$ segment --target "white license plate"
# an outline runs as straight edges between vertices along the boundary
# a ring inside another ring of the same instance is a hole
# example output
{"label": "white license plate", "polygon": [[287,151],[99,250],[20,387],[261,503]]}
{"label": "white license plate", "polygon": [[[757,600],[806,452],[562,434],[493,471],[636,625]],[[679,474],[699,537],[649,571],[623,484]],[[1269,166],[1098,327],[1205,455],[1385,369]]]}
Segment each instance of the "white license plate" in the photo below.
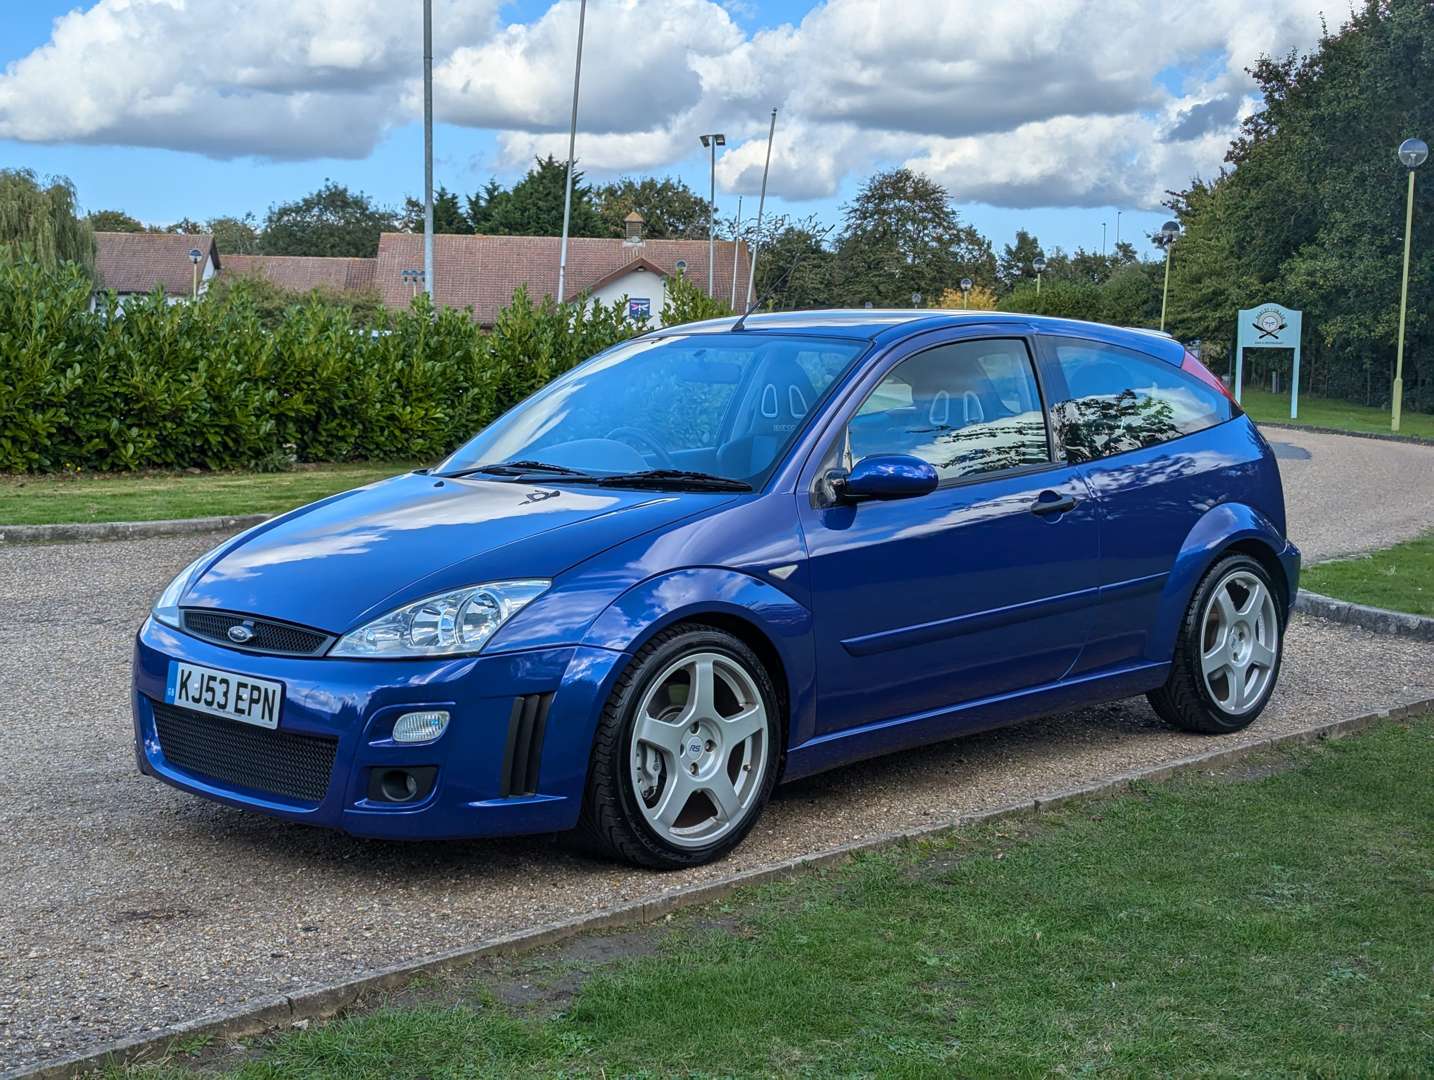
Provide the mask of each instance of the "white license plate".
{"label": "white license plate", "polygon": [[277,728],[284,693],[284,683],[240,675],[178,661],[170,661],[165,697],[166,703],[271,729]]}

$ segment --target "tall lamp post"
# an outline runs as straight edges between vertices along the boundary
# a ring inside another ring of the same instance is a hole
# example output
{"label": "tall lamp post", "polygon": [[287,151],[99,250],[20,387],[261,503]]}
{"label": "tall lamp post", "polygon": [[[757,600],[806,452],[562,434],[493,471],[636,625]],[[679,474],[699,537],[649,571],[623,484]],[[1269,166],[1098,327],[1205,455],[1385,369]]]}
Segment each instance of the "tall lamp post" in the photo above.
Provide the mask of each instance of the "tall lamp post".
{"label": "tall lamp post", "polygon": [[1418,138],[1411,138],[1404,141],[1398,149],[1399,160],[1408,170],[1406,218],[1395,374],[1392,393],[1392,431],[1397,433],[1400,429],[1402,406],[1403,381],[1402,377],[1413,216],[1415,183],[1415,171],[1428,158],[1428,145]]}
{"label": "tall lamp post", "polygon": [[725,146],[725,135],[720,132],[700,135],[701,146],[710,150],[710,190],[709,213],[709,254],[708,291],[709,297],[714,297],[715,253],[715,159],[716,147]]}
{"label": "tall lamp post", "polygon": [[1173,245],[1177,238],[1180,230],[1179,223],[1173,220],[1168,220],[1161,228],[1158,241],[1165,251],[1165,267],[1160,324],[1160,330],[1164,331],[1165,327],[1169,285],[1170,265]]}
{"label": "tall lamp post", "polygon": [[433,201],[433,60],[432,37],[432,0],[425,0],[423,26],[424,139],[425,173],[424,228],[423,250],[424,262],[424,288],[431,298],[434,266],[433,245],[434,218]]}
{"label": "tall lamp post", "polygon": [[1039,256],[1033,260],[1032,267],[1036,275],[1037,296],[1041,295],[1042,275],[1047,266],[1046,260],[1043,257]]}

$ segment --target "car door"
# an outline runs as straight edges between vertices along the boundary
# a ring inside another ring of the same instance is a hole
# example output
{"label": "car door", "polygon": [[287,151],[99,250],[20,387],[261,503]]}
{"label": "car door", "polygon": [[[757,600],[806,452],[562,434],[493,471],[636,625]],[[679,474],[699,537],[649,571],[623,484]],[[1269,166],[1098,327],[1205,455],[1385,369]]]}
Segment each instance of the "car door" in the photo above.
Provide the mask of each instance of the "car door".
{"label": "car door", "polygon": [[[1098,538],[1097,511],[1077,470],[1057,461],[1030,340],[1022,336],[978,336],[949,332],[896,350],[864,379],[836,419],[826,452],[813,457],[798,493],[800,519],[810,559],[818,672],[818,734],[847,730],[1059,681],[1078,660],[1096,593]],[[839,503],[821,479],[827,470],[878,453],[914,454],[936,467],[941,485],[928,495],[898,501]]]}
{"label": "car door", "polygon": [[1101,506],[1101,597],[1078,671],[1092,672],[1169,658],[1148,655],[1147,643],[1154,629],[1165,585],[1177,555],[1197,521],[1224,498],[1238,498],[1249,489],[1260,448],[1251,442],[1245,454],[1232,454],[1230,442],[1212,430],[1235,415],[1230,400],[1218,390],[1166,360],[1111,343],[1068,336],[1040,337],[1056,435],[1069,461],[1076,465]]}

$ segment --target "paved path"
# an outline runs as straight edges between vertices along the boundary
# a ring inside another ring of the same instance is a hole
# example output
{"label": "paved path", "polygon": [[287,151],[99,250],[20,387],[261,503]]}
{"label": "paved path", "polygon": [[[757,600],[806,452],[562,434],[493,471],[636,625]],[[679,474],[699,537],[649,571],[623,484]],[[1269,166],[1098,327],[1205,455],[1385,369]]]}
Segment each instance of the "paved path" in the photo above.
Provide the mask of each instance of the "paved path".
{"label": "paved path", "polygon": [[[363,841],[252,816],[181,794],[135,772],[127,697],[130,636],[166,579],[217,538],[186,538],[0,549],[0,729],[6,742],[0,774],[0,1002],[0,1070],[67,1054],[251,999],[446,950],[521,928],[919,823],[929,823],[1207,749],[1211,741],[1166,731],[1141,699],[1090,709],[847,768],[784,788],[751,838],[722,865],[674,875],[658,875],[586,860],[549,840],[402,845]],[[1404,537],[1430,524],[1430,449],[1270,430],[1272,438],[1311,457],[1285,461],[1293,534],[1315,558]],[[1295,729],[1434,694],[1434,652],[1427,646],[1304,619],[1291,628],[1282,685],[1255,733]],[[1348,527],[1350,496],[1368,497],[1364,526]],[[1372,459],[1367,478],[1350,470]]]}
{"label": "paved path", "polygon": [[1276,449],[1285,488],[1289,519],[1288,532],[1310,562],[1381,548],[1434,529],[1434,446],[1323,434],[1267,426],[1263,432]]}

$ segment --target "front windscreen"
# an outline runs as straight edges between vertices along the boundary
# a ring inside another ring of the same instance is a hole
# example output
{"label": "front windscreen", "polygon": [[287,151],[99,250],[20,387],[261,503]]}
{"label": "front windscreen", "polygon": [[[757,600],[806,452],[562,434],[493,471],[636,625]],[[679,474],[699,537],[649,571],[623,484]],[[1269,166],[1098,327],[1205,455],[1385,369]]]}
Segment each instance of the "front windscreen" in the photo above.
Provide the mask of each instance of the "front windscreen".
{"label": "front windscreen", "polygon": [[867,346],[863,342],[751,333],[691,334],[636,341],[615,347],[570,372],[507,413],[458,450],[435,471],[451,473],[510,462],[537,461],[594,475],[624,474],[653,469],[677,469],[703,473],[760,487],[826,392]]}

